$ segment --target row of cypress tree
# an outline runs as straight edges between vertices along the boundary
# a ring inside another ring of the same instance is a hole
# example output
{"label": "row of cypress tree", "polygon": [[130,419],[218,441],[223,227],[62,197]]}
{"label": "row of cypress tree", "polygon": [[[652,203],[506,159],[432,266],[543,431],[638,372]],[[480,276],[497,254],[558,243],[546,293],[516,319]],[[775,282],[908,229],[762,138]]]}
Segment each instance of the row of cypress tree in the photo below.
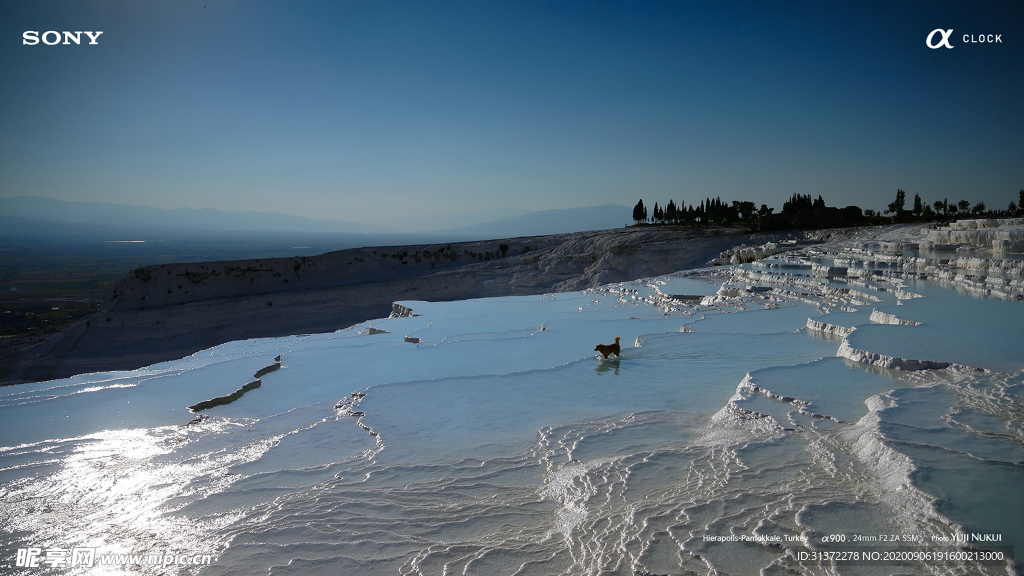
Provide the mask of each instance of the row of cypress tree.
{"label": "row of cypress tree", "polygon": [[[671,198],[665,207],[660,207],[656,202],[650,215],[642,200],[638,201],[633,210],[633,220],[637,223],[645,222],[673,224],[724,224],[756,221],[759,212],[753,202],[741,201],[723,202],[720,197],[703,199],[696,207],[692,204],[688,206],[684,203],[677,205]],[[772,210],[763,205],[761,209]]]}
{"label": "row of cypress tree", "polygon": [[699,224],[751,224],[773,218],[777,220],[784,216],[789,220],[800,214],[807,215],[838,211],[838,224],[847,225],[940,220],[947,221],[957,218],[973,218],[1024,217],[1024,189],[1019,192],[1019,202],[1010,202],[1006,210],[990,210],[983,201],[973,205],[965,200],[951,202],[947,199],[939,200],[929,204],[915,194],[911,209],[906,209],[906,191],[899,189],[893,202],[883,211],[865,210],[853,205],[840,209],[827,207],[821,195],[815,199],[810,195],[793,194],[784,204],[781,214],[773,214],[775,209],[763,204],[758,210],[753,202],[745,201],[723,202],[720,197],[704,199],[696,206],[683,203],[677,204],[672,199],[662,208],[656,202],[650,213],[641,198],[633,209],[632,219],[637,223],[694,225]]}

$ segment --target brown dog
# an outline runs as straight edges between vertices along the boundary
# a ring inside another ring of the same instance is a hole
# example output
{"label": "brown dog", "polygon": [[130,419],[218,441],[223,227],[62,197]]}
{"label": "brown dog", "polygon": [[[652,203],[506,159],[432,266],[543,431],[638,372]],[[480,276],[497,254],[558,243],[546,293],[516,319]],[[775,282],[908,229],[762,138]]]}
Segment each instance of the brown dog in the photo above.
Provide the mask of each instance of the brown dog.
{"label": "brown dog", "polygon": [[611,354],[615,354],[618,357],[620,357],[620,344],[619,346],[620,337],[616,335],[615,339],[615,343],[610,345],[599,344],[595,347],[595,351],[600,352],[604,358],[608,358]]}

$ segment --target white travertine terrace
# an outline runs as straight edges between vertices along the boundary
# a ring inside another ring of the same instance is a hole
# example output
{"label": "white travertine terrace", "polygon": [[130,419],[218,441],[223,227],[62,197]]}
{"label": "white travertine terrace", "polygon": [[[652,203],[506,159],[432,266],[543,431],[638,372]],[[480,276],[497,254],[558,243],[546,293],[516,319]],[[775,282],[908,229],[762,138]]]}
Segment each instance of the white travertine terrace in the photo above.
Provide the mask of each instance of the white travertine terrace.
{"label": "white travertine terrace", "polygon": [[836,336],[846,337],[856,329],[856,328],[827,323],[808,318],[806,325],[808,329]]}
{"label": "white travertine terrace", "polygon": [[[871,293],[887,292],[894,295],[898,303],[922,296],[906,289],[905,280],[931,280],[952,285],[955,289],[976,295],[1024,302],[1024,219],[1002,220],[959,221],[948,227],[924,231],[919,235],[866,237],[860,242],[840,237],[835,241],[813,245],[780,257],[768,257],[753,264],[757,269],[734,267],[731,282],[722,285],[716,295],[706,297],[699,303],[704,306],[740,306],[742,300],[788,300],[816,304],[823,312],[836,307],[849,312],[880,300]],[[836,355],[847,359],[884,368],[911,371],[948,368],[954,363],[895,357],[854,348],[848,338],[856,329],[808,318],[806,329],[844,339]],[[877,324],[916,326],[921,323],[873,308],[868,321]],[[748,255],[766,254],[771,248],[766,244],[764,251],[745,246],[712,262],[720,262],[727,256],[744,261]],[[749,283],[773,286],[769,293],[755,292],[749,289]],[[956,250],[949,258],[940,253],[944,250]],[[748,283],[748,289],[736,287],[742,283]]]}
{"label": "white travertine terrace", "polygon": [[950,367],[952,363],[934,361],[900,358],[862,350],[858,350],[851,347],[848,339],[844,339],[837,352],[837,356],[846,358],[860,363],[873,365],[884,368],[911,371],[919,370],[942,369]]}
{"label": "white travertine terrace", "polygon": [[798,250],[808,245],[809,241],[801,240],[786,240],[777,242],[769,242],[759,245],[746,244],[721,252],[718,258],[713,259],[709,264],[715,266],[721,265],[749,263],[775,255]]}
{"label": "white travertine terrace", "polygon": [[913,326],[920,325],[920,322],[898,318],[898,317],[892,314],[881,312],[876,309],[871,312],[869,319],[871,322],[879,324],[896,325],[902,325]]}
{"label": "white travertine terrace", "polygon": [[1024,218],[1014,218],[1012,219],[992,219],[958,220],[948,226],[929,231],[926,237],[920,244],[921,249],[934,249],[947,248],[958,245],[966,245],[991,250],[997,253],[1014,252],[1024,252]]}
{"label": "white travertine terrace", "polygon": [[818,264],[812,264],[812,274],[815,276],[820,276],[829,278],[836,277],[845,277],[848,271],[847,267],[837,266],[830,266]]}

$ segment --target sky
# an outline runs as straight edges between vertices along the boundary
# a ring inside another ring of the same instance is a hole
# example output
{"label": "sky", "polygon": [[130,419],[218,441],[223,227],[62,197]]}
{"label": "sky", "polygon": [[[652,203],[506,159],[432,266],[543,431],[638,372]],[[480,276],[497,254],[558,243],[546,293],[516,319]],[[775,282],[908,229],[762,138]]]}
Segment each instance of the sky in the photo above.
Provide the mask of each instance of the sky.
{"label": "sky", "polygon": [[[1024,4],[960,2],[892,3],[763,2],[291,2],[204,0],[7,0],[0,4],[0,197],[31,195],[78,201],[270,212],[378,224],[413,216],[512,208],[538,210],[614,204],[697,203],[707,196],[779,207],[794,193],[821,195],[828,205],[883,210],[900,187],[911,198],[984,201],[991,207],[1005,207],[1024,186]],[[24,31],[102,31],[95,44],[25,45]],[[929,48],[925,41],[934,29],[950,30],[949,47]],[[1000,34],[1000,42],[964,42],[965,35]]]}

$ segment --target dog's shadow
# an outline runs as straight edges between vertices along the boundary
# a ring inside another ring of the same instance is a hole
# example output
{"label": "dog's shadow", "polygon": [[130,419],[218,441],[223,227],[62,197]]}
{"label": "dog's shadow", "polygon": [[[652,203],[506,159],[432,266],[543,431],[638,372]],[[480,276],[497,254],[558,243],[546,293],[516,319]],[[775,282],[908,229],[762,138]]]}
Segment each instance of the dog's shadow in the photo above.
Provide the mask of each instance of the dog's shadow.
{"label": "dog's shadow", "polygon": [[613,371],[614,376],[618,376],[620,371],[620,358],[618,355],[614,358],[601,358],[595,370],[599,375],[604,373]]}

